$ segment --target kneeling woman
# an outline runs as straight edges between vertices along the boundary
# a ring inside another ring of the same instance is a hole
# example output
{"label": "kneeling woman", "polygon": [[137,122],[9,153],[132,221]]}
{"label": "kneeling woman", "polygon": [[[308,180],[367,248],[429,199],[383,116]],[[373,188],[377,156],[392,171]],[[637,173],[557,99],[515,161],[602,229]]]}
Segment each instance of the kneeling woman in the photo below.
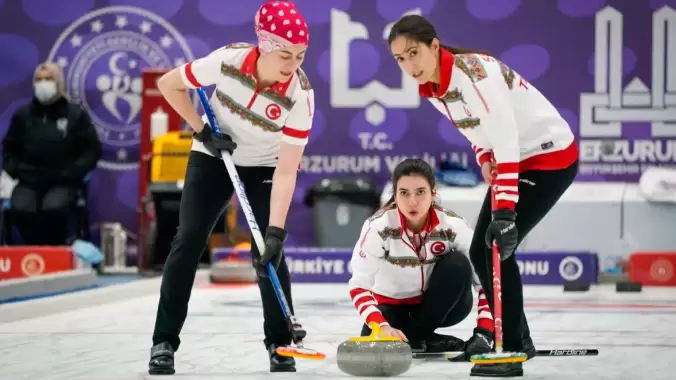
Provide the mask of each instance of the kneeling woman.
{"label": "kneeling woman", "polygon": [[477,284],[479,312],[473,336],[465,343],[462,339],[434,333],[437,328],[453,326],[463,321],[470,313],[474,303],[472,291],[473,284],[477,283],[468,255],[473,232],[464,219],[434,203],[436,192],[433,169],[422,159],[408,159],[401,162],[392,173],[393,195],[389,203],[365,222],[351,259],[352,276],[349,282],[350,295],[356,308],[366,323],[362,330],[362,336],[370,334],[369,323],[378,323],[384,335],[396,337],[409,343],[415,352],[465,351],[466,357],[491,351],[493,334],[493,319],[482,289]]}

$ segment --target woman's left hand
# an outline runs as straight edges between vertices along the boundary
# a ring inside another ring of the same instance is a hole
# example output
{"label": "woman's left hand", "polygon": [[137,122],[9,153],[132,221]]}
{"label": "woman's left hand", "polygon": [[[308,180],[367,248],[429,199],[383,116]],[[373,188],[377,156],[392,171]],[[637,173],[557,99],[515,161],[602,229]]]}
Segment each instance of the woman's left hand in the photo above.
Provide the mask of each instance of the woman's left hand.
{"label": "woman's left hand", "polygon": [[515,223],[516,213],[511,210],[505,209],[503,210],[497,210],[493,212],[493,219],[486,231],[485,239],[486,245],[490,248],[491,246],[494,239],[499,247],[501,260],[503,261],[510,257],[514,252],[518,244],[518,232]]}
{"label": "woman's left hand", "polygon": [[287,234],[285,230],[281,228],[273,226],[268,226],[266,230],[265,240],[265,251],[261,257],[254,258],[254,265],[257,272],[260,277],[267,277],[267,264],[271,262],[276,272],[280,264],[283,254],[282,255],[284,241],[286,240]]}

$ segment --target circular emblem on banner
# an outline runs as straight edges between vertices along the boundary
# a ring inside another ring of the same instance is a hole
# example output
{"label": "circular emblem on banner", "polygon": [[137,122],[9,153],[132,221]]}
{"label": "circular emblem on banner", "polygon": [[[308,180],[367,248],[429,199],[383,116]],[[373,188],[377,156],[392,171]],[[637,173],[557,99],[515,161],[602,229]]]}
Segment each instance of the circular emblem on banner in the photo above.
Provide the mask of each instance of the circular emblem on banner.
{"label": "circular emblem on banner", "polygon": [[265,110],[266,116],[271,120],[278,120],[281,115],[281,109],[279,105],[274,103],[268,105]]}
{"label": "circular emblem on banner", "polygon": [[672,279],[674,272],[674,268],[672,263],[664,259],[659,259],[655,260],[651,265],[650,270],[650,275],[653,280],[660,282],[666,282]]}
{"label": "circular emblem on banner", "polygon": [[437,242],[432,243],[430,247],[430,252],[435,255],[436,255],[440,254],[444,252],[446,248],[445,244],[442,242],[437,241]]}
{"label": "circular emblem on banner", "polygon": [[21,269],[23,274],[27,276],[35,276],[44,273],[46,265],[44,260],[41,255],[33,253],[24,256],[21,262]]}
{"label": "circular emblem on banner", "polygon": [[577,280],[582,276],[583,272],[583,264],[579,258],[572,256],[566,256],[560,263],[559,268],[559,272],[562,278],[567,281],[573,281]]}
{"label": "circular emblem on banner", "polygon": [[58,64],[64,71],[68,95],[72,101],[81,105],[88,114],[96,128],[103,147],[103,155],[99,165],[110,170],[129,170],[138,168],[142,95],[142,70],[146,68],[173,68],[195,59],[185,40],[172,25],[158,15],[143,9],[131,6],[114,6],[95,10],[80,17],[64,30],[53,45],[47,59]]}

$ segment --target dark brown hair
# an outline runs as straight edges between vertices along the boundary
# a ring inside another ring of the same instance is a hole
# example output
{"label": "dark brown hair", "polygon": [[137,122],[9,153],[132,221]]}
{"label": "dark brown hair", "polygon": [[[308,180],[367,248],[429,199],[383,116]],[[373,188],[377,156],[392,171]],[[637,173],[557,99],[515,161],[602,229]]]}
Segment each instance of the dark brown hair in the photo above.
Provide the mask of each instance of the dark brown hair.
{"label": "dark brown hair", "polygon": [[[404,36],[414,41],[430,46],[435,38],[439,39],[436,30],[429,20],[420,15],[408,15],[403,17],[394,24],[390,32],[388,39],[389,46],[397,36]],[[483,50],[456,47],[440,44],[440,47],[454,54],[480,54],[492,56],[490,52]]]}
{"label": "dark brown hair", "polygon": [[398,164],[393,171],[392,178],[392,195],[386,204],[386,205],[390,205],[394,204],[398,182],[401,177],[406,176],[418,175],[426,179],[432,191],[435,187],[436,181],[433,168],[424,160],[419,158],[407,158]]}

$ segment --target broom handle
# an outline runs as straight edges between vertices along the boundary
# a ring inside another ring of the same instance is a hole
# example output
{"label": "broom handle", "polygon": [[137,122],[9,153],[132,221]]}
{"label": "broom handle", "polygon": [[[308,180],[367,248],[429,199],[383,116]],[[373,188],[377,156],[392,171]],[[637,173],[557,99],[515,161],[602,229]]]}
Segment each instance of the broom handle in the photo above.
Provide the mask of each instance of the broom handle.
{"label": "broom handle", "polygon": [[[502,307],[501,292],[501,264],[499,248],[495,240],[493,240],[492,245],[493,294],[494,316],[494,329],[496,353],[502,353],[503,351]],[[490,187],[491,193],[491,208],[494,212],[496,208],[496,201],[495,197],[496,191],[495,179],[496,177],[494,173]]]}

